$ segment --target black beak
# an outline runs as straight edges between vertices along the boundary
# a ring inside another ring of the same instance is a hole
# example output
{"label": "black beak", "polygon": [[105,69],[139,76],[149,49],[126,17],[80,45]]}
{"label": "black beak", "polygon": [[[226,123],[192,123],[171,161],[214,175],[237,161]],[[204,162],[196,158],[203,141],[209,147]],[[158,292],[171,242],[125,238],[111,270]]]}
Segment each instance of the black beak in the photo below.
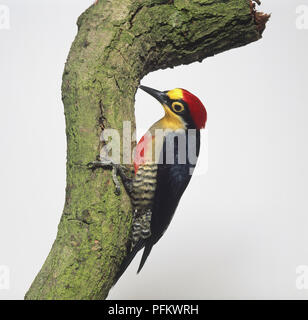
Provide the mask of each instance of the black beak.
{"label": "black beak", "polygon": [[164,92],[162,92],[152,88],[140,85],[139,88],[143,90],[152,96],[156,99],[162,104],[167,104],[168,102],[168,97],[166,93]]}

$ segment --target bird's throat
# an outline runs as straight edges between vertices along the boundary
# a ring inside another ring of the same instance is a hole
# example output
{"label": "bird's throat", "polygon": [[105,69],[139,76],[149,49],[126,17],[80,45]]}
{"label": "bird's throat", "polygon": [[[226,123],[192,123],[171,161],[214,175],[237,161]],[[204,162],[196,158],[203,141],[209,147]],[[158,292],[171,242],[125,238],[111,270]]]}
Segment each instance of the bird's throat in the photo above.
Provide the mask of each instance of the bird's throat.
{"label": "bird's throat", "polygon": [[181,117],[173,113],[167,106],[163,106],[165,111],[165,116],[157,123],[158,125],[161,129],[167,129],[177,131],[175,130],[183,129],[187,129],[186,127],[186,123],[183,121]]}

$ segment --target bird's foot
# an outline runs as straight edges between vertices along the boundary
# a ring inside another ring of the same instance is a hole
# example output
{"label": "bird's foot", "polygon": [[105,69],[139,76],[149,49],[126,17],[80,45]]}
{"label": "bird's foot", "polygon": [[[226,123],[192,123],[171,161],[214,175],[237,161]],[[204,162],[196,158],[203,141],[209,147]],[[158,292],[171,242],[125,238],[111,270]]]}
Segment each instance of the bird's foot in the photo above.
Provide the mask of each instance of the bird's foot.
{"label": "bird's foot", "polygon": [[125,172],[127,169],[126,167],[119,164],[114,163],[112,160],[108,159],[101,159],[101,160],[88,163],[88,168],[94,171],[95,169],[99,168],[108,169],[112,168],[112,175],[113,181],[115,185],[115,192],[116,196],[121,194],[121,190],[120,183],[117,176],[119,174],[126,190],[129,195],[131,194],[132,186],[132,180],[126,176]]}

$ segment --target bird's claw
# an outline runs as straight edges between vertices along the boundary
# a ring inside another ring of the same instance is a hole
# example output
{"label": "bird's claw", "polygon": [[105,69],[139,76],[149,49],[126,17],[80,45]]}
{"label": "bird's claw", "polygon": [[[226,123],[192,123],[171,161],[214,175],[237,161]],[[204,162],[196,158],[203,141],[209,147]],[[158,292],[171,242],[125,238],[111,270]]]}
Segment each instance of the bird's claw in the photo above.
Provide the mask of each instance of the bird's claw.
{"label": "bird's claw", "polygon": [[117,177],[117,167],[115,164],[112,168],[112,175],[113,181],[115,185],[115,194],[119,196],[121,193],[121,189],[119,181]]}
{"label": "bird's claw", "polygon": [[119,165],[116,164],[111,161],[112,160],[107,159],[103,159],[99,161],[94,161],[87,164],[87,168],[91,170],[94,170],[98,168],[112,168],[112,175],[113,181],[115,185],[115,193],[116,195],[120,195],[121,193],[121,189],[119,181],[117,177],[117,173]]}
{"label": "bird's claw", "polygon": [[101,167],[101,163],[98,161],[92,161],[94,162],[90,162],[87,164],[87,168],[91,170],[95,170],[96,168]]}
{"label": "bird's claw", "polygon": [[88,169],[90,169],[94,170],[98,168],[108,168],[114,167],[119,165],[113,163],[112,160],[108,159],[100,159],[102,160],[93,161],[88,163],[87,165]]}

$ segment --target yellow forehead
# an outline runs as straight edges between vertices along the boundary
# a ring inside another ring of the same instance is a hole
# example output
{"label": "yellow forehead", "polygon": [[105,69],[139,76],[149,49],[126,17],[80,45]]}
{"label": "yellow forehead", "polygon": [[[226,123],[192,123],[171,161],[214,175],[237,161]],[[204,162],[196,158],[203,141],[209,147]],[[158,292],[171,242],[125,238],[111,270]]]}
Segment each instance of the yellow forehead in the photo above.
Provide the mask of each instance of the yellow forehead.
{"label": "yellow forehead", "polygon": [[174,90],[170,90],[167,94],[171,100],[179,100],[183,99],[183,93],[182,89],[172,89]]}

